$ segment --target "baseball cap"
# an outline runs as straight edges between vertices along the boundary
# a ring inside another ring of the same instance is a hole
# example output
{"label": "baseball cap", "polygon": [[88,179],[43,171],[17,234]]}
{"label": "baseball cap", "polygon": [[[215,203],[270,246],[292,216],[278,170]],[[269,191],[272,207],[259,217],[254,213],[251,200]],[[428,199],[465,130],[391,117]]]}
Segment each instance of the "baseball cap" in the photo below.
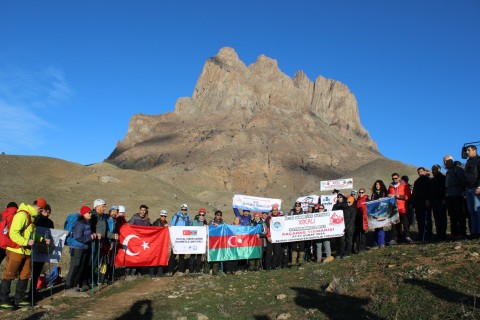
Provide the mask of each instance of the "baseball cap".
{"label": "baseball cap", "polygon": [[114,205],[114,207],[113,205],[110,209],[110,211],[117,210],[118,212],[119,207]]}
{"label": "baseball cap", "polygon": [[101,205],[105,205],[107,203],[102,199],[96,199],[93,204],[93,207],[96,208],[96,207]]}

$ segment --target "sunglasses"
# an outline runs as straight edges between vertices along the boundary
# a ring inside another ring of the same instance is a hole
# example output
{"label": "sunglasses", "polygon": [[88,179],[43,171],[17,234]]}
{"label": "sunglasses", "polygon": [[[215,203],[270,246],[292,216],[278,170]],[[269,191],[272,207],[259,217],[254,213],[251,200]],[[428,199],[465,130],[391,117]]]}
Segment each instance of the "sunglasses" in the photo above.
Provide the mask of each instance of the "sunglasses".
{"label": "sunglasses", "polygon": [[359,192],[359,194],[364,194],[366,192]]}
{"label": "sunglasses", "polygon": [[186,209],[181,209],[181,211],[189,211]]}
{"label": "sunglasses", "polygon": [[353,204],[353,202],[349,201],[347,201],[347,204]]}
{"label": "sunglasses", "polygon": [[222,214],[215,214],[215,216],[222,216]]}
{"label": "sunglasses", "polygon": [[205,214],[199,214],[199,216],[205,216]]}

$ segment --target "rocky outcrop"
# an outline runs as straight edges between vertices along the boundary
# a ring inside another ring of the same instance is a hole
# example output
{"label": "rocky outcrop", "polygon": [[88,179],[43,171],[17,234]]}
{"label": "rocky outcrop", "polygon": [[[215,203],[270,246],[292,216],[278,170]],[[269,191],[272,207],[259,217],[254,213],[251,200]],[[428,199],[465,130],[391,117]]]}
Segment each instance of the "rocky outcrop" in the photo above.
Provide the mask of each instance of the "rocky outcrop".
{"label": "rocky outcrop", "polygon": [[297,186],[304,182],[304,188],[311,188],[323,176],[331,177],[351,170],[380,157],[375,144],[360,122],[356,99],[346,86],[340,82],[319,76],[313,83],[304,72],[298,71],[292,79],[280,70],[276,60],[260,55],[256,62],[247,67],[232,48],[222,48],[217,55],[207,60],[197,82],[192,96],[178,99],[174,112],[155,116],[139,114],[132,117],[125,139],[119,143],[107,161],[124,168],[158,171],[174,180],[180,176],[204,180],[230,190],[261,193],[275,185],[280,188],[294,181]]}

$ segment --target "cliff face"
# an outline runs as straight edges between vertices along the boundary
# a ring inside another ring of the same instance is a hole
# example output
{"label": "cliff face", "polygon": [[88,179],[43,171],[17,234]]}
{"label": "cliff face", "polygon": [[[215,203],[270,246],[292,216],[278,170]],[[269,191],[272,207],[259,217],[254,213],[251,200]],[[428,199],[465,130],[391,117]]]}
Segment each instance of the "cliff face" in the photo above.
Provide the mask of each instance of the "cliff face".
{"label": "cliff face", "polygon": [[333,178],[383,156],[378,153],[376,146],[360,122],[356,99],[345,85],[337,81],[320,76],[313,82],[300,70],[292,79],[280,71],[276,61],[261,55],[254,64],[247,67],[232,48],[222,48],[217,55],[207,60],[196,85],[192,96],[178,99],[174,112],[156,116],[136,115],[132,117],[125,139],[119,143],[107,161],[120,167],[141,170],[154,170],[164,177],[170,177],[173,183],[181,177],[191,178],[236,192],[248,192],[254,194],[268,194],[272,188],[287,189],[293,184],[299,190],[318,189],[318,180]]}

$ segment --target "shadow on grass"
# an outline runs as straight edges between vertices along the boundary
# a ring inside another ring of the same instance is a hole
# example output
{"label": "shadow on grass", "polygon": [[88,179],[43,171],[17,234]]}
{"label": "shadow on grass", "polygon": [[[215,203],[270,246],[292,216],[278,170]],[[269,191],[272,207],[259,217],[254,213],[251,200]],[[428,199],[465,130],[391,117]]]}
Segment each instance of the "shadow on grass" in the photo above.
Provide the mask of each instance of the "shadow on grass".
{"label": "shadow on grass", "polygon": [[410,284],[423,288],[431,292],[435,296],[440,299],[444,300],[448,302],[460,303],[469,302],[472,306],[474,303],[476,298],[474,296],[465,294],[451,289],[447,287],[429,281],[418,279],[407,279],[403,282]]}
{"label": "shadow on grass", "polygon": [[294,287],[290,289],[297,291],[297,297],[294,299],[296,304],[306,309],[317,309],[330,319],[358,319],[362,318],[379,320],[384,319],[364,309],[364,307],[369,303],[370,299],[366,298],[358,298],[336,293],[325,293],[321,291],[304,288]]}
{"label": "shadow on grass", "polygon": [[152,301],[148,299],[144,300],[141,300],[132,305],[129,311],[120,316],[115,319],[117,320],[140,319],[146,320],[154,318],[153,317]]}

